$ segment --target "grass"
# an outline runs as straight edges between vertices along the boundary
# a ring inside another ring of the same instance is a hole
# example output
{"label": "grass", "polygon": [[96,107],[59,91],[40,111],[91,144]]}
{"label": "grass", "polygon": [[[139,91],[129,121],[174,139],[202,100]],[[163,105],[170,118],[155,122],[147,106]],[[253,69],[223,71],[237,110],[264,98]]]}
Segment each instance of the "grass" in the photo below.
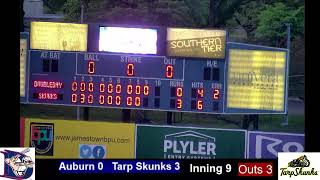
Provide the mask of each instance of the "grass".
{"label": "grass", "polygon": [[[243,116],[239,115],[217,115],[193,113],[175,113],[175,121],[174,125],[181,126],[188,126],[201,127],[216,128],[237,129],[241,129]],[[44,105],[23,105],[20,106],[20,113],[22,117],[30,118],[53,119],[77,120],[77,108],[75,107]],[[280,124],[284,121],[284,116],[280,115],[259,115],[259,125],[258,130],[261,131],[284,132],[293,133],[304,133],[304,115],[289,115],[288,121],[288,125],[285,126]],[[166,112],[154,111],[140,111],[132,110],[131,113],[132,122],[154,124],[162,125],[166,124]],[[89,115],[89,121],[121,122],[121,109],[101,108],[90,108]],[[150,120],[146,122],[141,122],[141,118]],[[250,125],[249,130],[253,130],[252,124]]]}

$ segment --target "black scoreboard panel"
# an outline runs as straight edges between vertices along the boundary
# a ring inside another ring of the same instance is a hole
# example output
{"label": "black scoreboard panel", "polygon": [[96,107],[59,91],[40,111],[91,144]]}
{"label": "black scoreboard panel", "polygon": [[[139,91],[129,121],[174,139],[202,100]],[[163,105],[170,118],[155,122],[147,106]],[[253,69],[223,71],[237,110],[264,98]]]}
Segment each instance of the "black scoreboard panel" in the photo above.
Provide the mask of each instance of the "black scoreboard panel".
{"label": "black scoreboard panel", "polygon": [[194,112],[217,113],[224,113],[224,100],[225,60],[199,59],[170,58],[162,56],[149,55],[135,55],[103,53],[91,53],[31,50],[30,53],[30,76],[29,103],[56,104],[64,105],[98,107],[138,109],[151,110]]}

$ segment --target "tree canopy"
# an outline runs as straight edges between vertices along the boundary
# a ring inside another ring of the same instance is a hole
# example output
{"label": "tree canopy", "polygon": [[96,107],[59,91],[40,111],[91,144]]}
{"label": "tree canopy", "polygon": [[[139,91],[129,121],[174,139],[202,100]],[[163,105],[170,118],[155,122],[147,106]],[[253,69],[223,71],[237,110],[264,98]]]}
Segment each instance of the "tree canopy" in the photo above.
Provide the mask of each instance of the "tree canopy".
{"label": "tree canopy", "polygon": [[84,7],[84,22],[94,23],[95,22],[117,24],[131,24],[144,25],[167,26],[179,27],[216,28],[227,28],[239,26],[246,31],[247,41],[268,41],[273,46],[285,41],[286,31],[285,23],[290,23],[292,28],[292,37],[304,36],[304,1],[302,0],[204,0],[106,0],[45,0],[44,3],[47,8],[51,9],[50,12],[57,11],[63,11],[66,22],[80,22],[81,12],[81,2]]}
{"label": "tree canopy", "polygon": [[263,11],[259,14],[258,18],[259,20],[258,25],[255,36],[258,38],[266,39],[276,43],[276,42],[281,43],[286,36],[286,24],[289,23],[292,28],[291,34],[293,39],[299,35],[304,35],[304,6],[299,6],[301,7],[295,8],[289,7],[282,3],[277,3],[268,7]]}

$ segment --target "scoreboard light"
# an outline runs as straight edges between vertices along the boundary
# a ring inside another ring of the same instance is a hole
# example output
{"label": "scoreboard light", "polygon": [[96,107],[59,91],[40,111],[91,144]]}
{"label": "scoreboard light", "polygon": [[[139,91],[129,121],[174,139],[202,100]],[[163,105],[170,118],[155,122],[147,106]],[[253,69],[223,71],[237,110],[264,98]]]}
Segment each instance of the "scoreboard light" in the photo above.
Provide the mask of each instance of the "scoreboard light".
{"label": "scoreboard light", "polygon": [[248,50],[244,50],[230,49],[229,56],[228,75],[227,98],[227,107],[230,108],[263,110],[284,111],[285,87],[286,52],[276,51]]}
{"label": "scoreboard light", "polygon": [[94,74],[95,72],[95,62],[93,61],[88,61],[88,73],[90,74]]}
{"label": "scoreboard light", "polygon": [[68,51],[87,51],[87,41],[88,25],[86,24],[59,23],[53,22],[31,22],[31,33],[30,37],[31,49],[51,50]]}
{"label": "scoreboard light", "polygon": [[[147,54],[157,54],[157,29],[132,28],[124,27],[100,27],[99,38],[99,51],[114,52],[124,53]],[[133,73],[133,68],[132,71],[128,72],[129,74]]]}
{"label": "scoreboard light", "polygon": [[20,39],[20,97],[25,97],[25,93],[26,77],[26,67],[27,51],[27,39]]}
{"label": "scoreboard light", "polygon": [[104,83],[100,83],[99,87],[100,91],[100,93],[106,92],[105,91],[105,84]]}
{"label": "scoreboard light", "polygon": [[105,103],[104,98],[105,100],[105,96],[104,95],[100,95],[99,98],[99,104],[103,105]]}
{"label": "scoreboard light", "polygon": [[221,59],[225,57],[226,35],[226,31],[222,30],[208,30],[196,29],[174,28],[167,28],[167,55],[170,56],[193,57],[208,58],[217,58]]}
{"label": "scoreboard light", "polygon": [[[120,96],[116,96],[116,103],[115,104],[119,106],[121,103],[121,97]],[[108,104],[112,104],[112,96],[108,96]],[[110,102],[109,100],[110,98]]]}

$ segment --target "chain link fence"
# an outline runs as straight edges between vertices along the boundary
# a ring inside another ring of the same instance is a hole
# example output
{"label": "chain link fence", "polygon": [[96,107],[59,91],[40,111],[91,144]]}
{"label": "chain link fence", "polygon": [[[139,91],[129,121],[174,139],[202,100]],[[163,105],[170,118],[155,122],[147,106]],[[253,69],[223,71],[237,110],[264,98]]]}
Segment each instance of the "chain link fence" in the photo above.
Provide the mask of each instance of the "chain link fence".
{"label": "chain link fence", "polygon": [[304,75],[290,75],[289,78],[289,83],[288,96],[291,97],[298,98],[302,100],[304,100],[304,93],[305,87],[304,81],[305,83],[305,79]]}

